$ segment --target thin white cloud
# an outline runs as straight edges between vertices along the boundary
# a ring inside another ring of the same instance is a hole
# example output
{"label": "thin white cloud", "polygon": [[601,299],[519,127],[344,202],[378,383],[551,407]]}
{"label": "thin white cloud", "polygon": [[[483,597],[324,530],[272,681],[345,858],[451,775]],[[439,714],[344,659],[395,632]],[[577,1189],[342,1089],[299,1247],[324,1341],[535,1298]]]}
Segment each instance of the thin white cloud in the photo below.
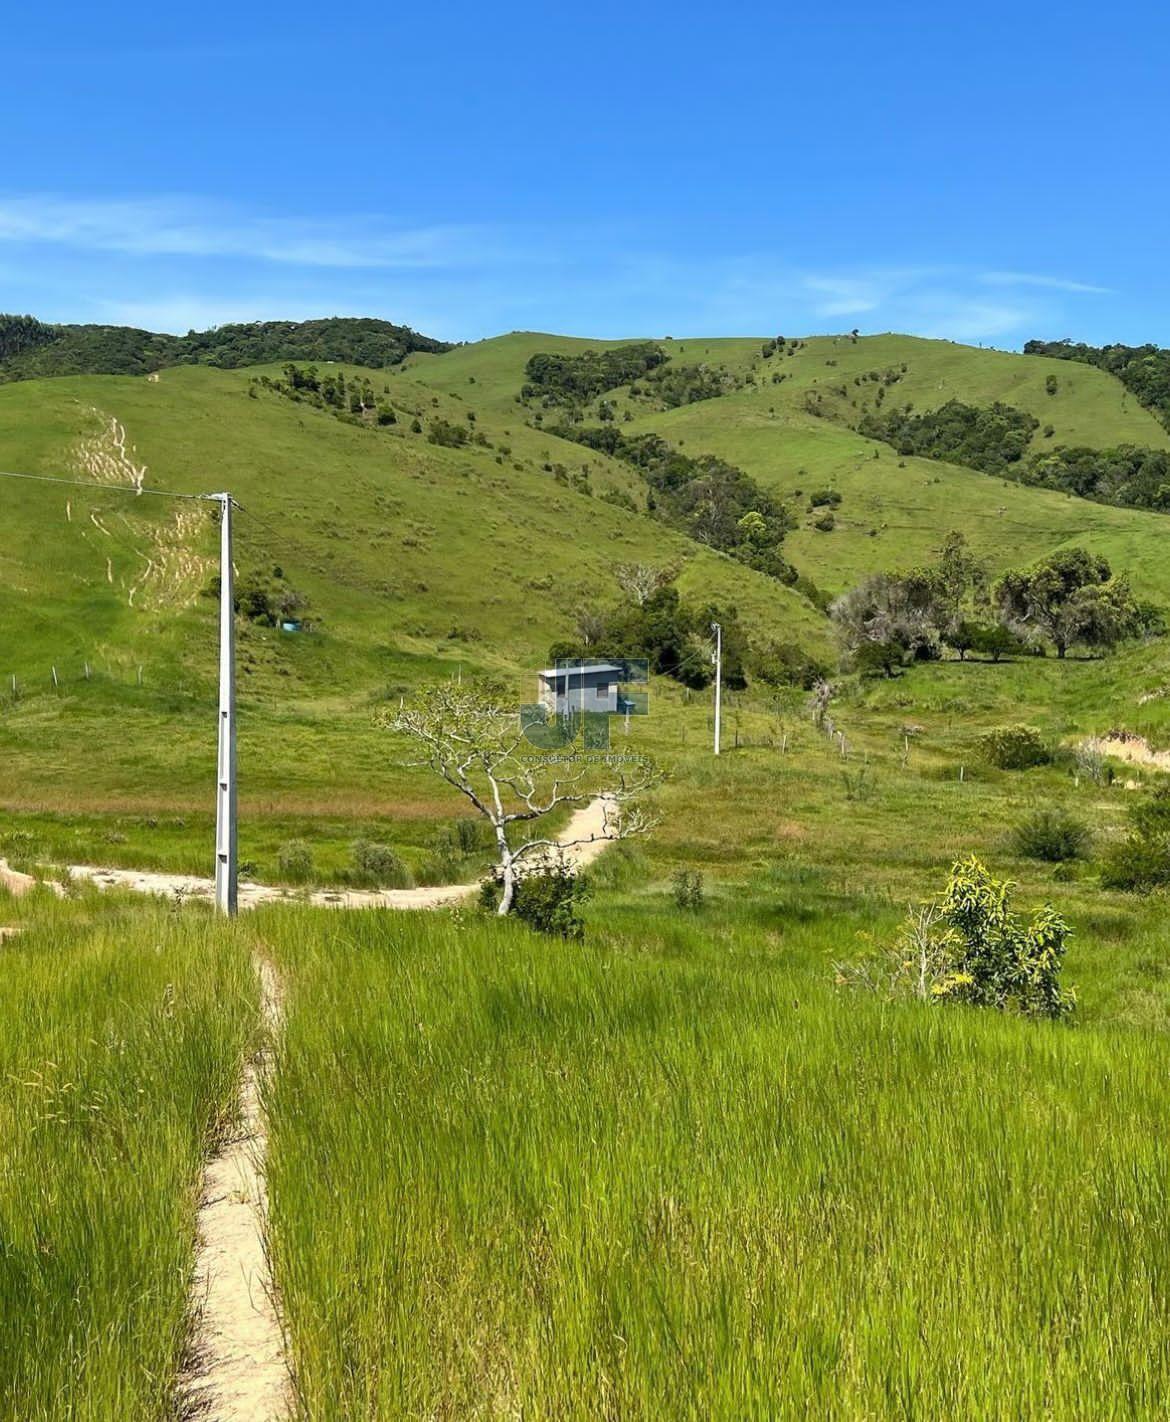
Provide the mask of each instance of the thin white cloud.
{"label": "thin white cloud", "polygon": [[804,287],[818,298],[812,307],[818,315],[827,317],[838,316],[860,315],[879,309],[886,294],[881,280],[874,278],[840,277],[832,276],[809,276],[804,279]]}
{"label": "thin white cloud", "polygon": [[981,274],[980,281],[987,285],[1009,287],[1033,287],[1070,293],[1091,294],[1113,294],[1112,288],[1047,275],[1005,271],[993,271]]}
{"label": "thin white cloud", "polygon": [[1031,307],[973,300],[956,293],[938,293],[920,301],[907,312],[906,329],[915,334],[930,338],[966,341],[982,341],[1009,336],[1022,330],[1035,321],[1035,312]]}
{"label": "thin white cloud", "polygon": [[373,218],[337,219],[329,222],[252,216],[187,200],[158,199],[85,201],[44,196],[0,197],[0,242],[59,245],[76,249],[144,256],[229,257],[310,267],[415,270],[461,266],[483,259],[494,245],[485,229],[454,225],[401,227]]}

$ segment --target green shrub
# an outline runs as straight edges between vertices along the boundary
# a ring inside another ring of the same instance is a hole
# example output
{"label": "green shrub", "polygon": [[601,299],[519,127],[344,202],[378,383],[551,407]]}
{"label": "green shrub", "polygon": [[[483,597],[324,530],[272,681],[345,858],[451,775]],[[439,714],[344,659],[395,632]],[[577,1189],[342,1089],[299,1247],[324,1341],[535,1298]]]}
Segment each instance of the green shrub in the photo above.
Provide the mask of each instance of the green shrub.
{"label": "green shrub", "polygon": [[300,883],[307,882],[313,875],[313,856],[309,845],[302,840],[294,839],[283,843],[279,848],[277,857],[279,869],[282,876],[291,881]]}
{"label": "green shrub", "polygon": [[1162,785],[1157,788],[1152,796],[1133,805],[1128,812],[1132,828],[1126,840],[1110,847],[1104,858],[1101,879],[1105,887],[1138,892],[1148,892],[1170,886],[1170,786]]}
{"label": "green shrub", "polygon": [[912,911],[897,942],[874,957],[837,965],[837,981],[931,1002],[955,1002],[1042,1017],[1060,1017],[1074,1010],[1075,993],[1061,989],[1060,978],[1069,929],[1050,904],[1042,907],[1025,927],[1011,910],[1012,884],[996,880],[975,856],[954,864],[944,894]]}
{"label": "green shrub", "polygon": [[399,856],[390,846],[360,838],[352,846],[353,869],[351,877],[353,882],[376,888],[407,888],[412,886],[413,881],[409,870]]}
{"label": "green shrub", "polygon": [[1060,863],[1086,857],[1091,840],[1090,830],[1083,822],[1067,812],[1059,809],[1042,809],[1028,816],[1013,832],[1012,841],[1015,852],[1020,856],[1051,863]]}
{"label": "green shrub", "polygon": [[704,885],[703,876],[697,871],[684,868],[677,869],[672,878],[672,893],[676,906],[682,911],[696,911],[702,908],[704,901]]}
{"label": "green shrub", "polygon": [[992,765],[1001,769],[1014,770],[1025,769],[1049,763],[1052,755],[1038,730],[1024,725],[994,728],[979,739],[978,746],[983,757]]}
{"label": "green shrub", "polygon": [[[578,907],[590,897],[591,891],[587,881],[581,876],[573,873],[567,865],[562,864],[522,876],[516,885],[511,913],[537,932],[580,942],[585,937],[585,925],[578,912]],[[502,888],[497,869],[481,885],[479,902],[483,909],[494,912],[499,904]]]}

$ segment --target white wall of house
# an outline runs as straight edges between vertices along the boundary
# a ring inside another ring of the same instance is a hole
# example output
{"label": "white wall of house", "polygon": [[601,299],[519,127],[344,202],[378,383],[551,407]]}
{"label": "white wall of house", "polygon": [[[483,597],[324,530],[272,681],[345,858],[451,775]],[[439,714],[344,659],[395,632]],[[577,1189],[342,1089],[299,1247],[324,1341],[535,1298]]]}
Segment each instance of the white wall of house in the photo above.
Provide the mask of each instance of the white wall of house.
{"label": "white wall of house", "polygon": [[539,700],[552,714],[566,714],[570,711],[613,714],[618,710],[618,670],[594,671],[583,669],[569,669],[554,676],[542,672],[539,679]]}

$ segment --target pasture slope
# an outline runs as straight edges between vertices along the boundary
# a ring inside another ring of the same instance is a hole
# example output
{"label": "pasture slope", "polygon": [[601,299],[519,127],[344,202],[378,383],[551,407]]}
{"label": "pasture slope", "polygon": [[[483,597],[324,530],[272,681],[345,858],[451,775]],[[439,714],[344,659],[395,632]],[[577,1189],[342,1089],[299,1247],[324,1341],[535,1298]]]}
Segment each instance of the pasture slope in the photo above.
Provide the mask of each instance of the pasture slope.
{"label": "pasture slope", "polygon": [[[723,756],[710,755],[710,694],[655,677],[648,716],[613,730],[616,750],[651,751],[667,770],[656,832],[591,864],[584,943],[545,939],[462,906],[432,914],[318,913],[310,904],[264,904],[238,924],[217,923],[200,903],[160,905],[75,882],[64,896],[0,894],[0,1039],[0,1422],[165,1422],[189,1373],[201,1179],[244,1126],[267,1141],[265,1257],[271,1264],[292,1375],[291,1414],[315,1422],[409,1418],[831,1418],[1123,1419],[1156,1415],[1170,1386],[1164,1090],[1170,994],[1164,901],[1103,888],[1098,863],[1159,777],[1154,763],[1116,764],[1116,778],[1079,773],[1066,757],[1021,773],[988,766],[977,741],[988,727],[1026,721],[1056,748],[1121,730],[1170,747],[1170,654],[1159,638],[1099,659],[942,660],[878,682],[840,677],[831,742],[810,720],[802,691],[753,682],[725,700]],[[395,423],[358,425],[273,390],[281,368],[166,367],[149,377],[73,375],[0,385],[0,468],[79,480],[67,487],[0,479],[0,853],[21,870],[62,863],[206,875],[214,749],[215,530],[205,504],[132,491],[234,492],[240,577],[301,596],[309,628],[291,635],[240,617],[241,841],[252,879],[279,885],[288,841],[307,842],[320,884],[352,891],[354,839],[389,844],[416,886],[472,881],[484,864],[483,842],[455,832],[463,807],[414,769],[373,713],[432,679],[491,673],[530,700],[533,672],[584,610],[616,599],[615,562],[672,564],[687,602],[735,606],[750,637],[834,655],[829,622],[811,599],[656,522],[634,469],[534,426],[518,397],[530,356],[608,344],[517,333],[346,377],[371,380]],[[885,371],[915,408],[1004,400],[1037,416],[1036,442],[1168,447],[1168,433],[1107,374],[1087,367],[898,336],[820,336],[764,356],[762,339],[661,341],[673,363],[721,366],[727,393],[671,409],[626,389],[603,393],[618,427],[731,461],[789,502],[798,523],[783,549],[810,583],[830,592],[927,558],[955,527],[999,570],[1078,544],[1105,553],[1143,595],[1170,608],[1164,515],[1094,504],[894,450],[856,432]],[[835,964],[896,939],[907,905],[938,889],[953,859],[973,852],[1015,883],[1024,906],[1052,900],[1073,928],[1065,975],[1079,993],[1075,1021],[1056,1025],[844,991]],[[1037,808],[1074,815],[1093,829],[1086,858],[1056,865],[1022,856],[1012,831]],[[283,1023],[268,1031],[254,961],[280,976]],[[681,869],[703,876],[702,905],[680,908],[671,879]],[[809,492],[841,493],[833,530],[815,528]],[[427,439],[437,419],[483,436],[452,447]]]}

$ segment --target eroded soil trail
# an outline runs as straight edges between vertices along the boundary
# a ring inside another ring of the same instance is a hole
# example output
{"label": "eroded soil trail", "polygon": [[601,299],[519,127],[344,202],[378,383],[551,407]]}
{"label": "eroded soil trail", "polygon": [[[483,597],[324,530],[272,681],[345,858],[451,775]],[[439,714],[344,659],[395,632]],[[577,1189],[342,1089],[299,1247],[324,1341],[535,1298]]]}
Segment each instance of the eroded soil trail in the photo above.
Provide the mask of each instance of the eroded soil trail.
{"label": "eroded soil trail", "polygon": [[[364,908],[431,909],[457,904],[478,890],[477,883],[378,891],[317,889],[308,891],[241,882],[238,892],[238,906],[242,910],[273,902],[304,902],[321,907]],[[72,877],[93,883],[102,888],[125,888],[141,893],[209,900],[214,896],[214,880],[195,876],[71,864],[66,868]],[[606,797],[598,797],[575,812],[559,840],[565,860],[574,870],[586,867],[615,839],[610,823],[614,804]]]}
{"label": "eroded soil trail", "polygon": [[181,1416],[213,1422],[284,1422],[292,1412],[292,1387],[278,1305],[267,1254],[266,1126],[260,1094],[271,1063],[271,1044],[282,1026],[281,983],[271,963],[258,954],[254,961],[260,984],[264,1045],[246,1065],[240,1082],[238,1118],[231,1133],[205,1167],[198,1218],[196,1257],[191,1289],[191,1311],[195,1324],[190,1363],[180,1382]]}

